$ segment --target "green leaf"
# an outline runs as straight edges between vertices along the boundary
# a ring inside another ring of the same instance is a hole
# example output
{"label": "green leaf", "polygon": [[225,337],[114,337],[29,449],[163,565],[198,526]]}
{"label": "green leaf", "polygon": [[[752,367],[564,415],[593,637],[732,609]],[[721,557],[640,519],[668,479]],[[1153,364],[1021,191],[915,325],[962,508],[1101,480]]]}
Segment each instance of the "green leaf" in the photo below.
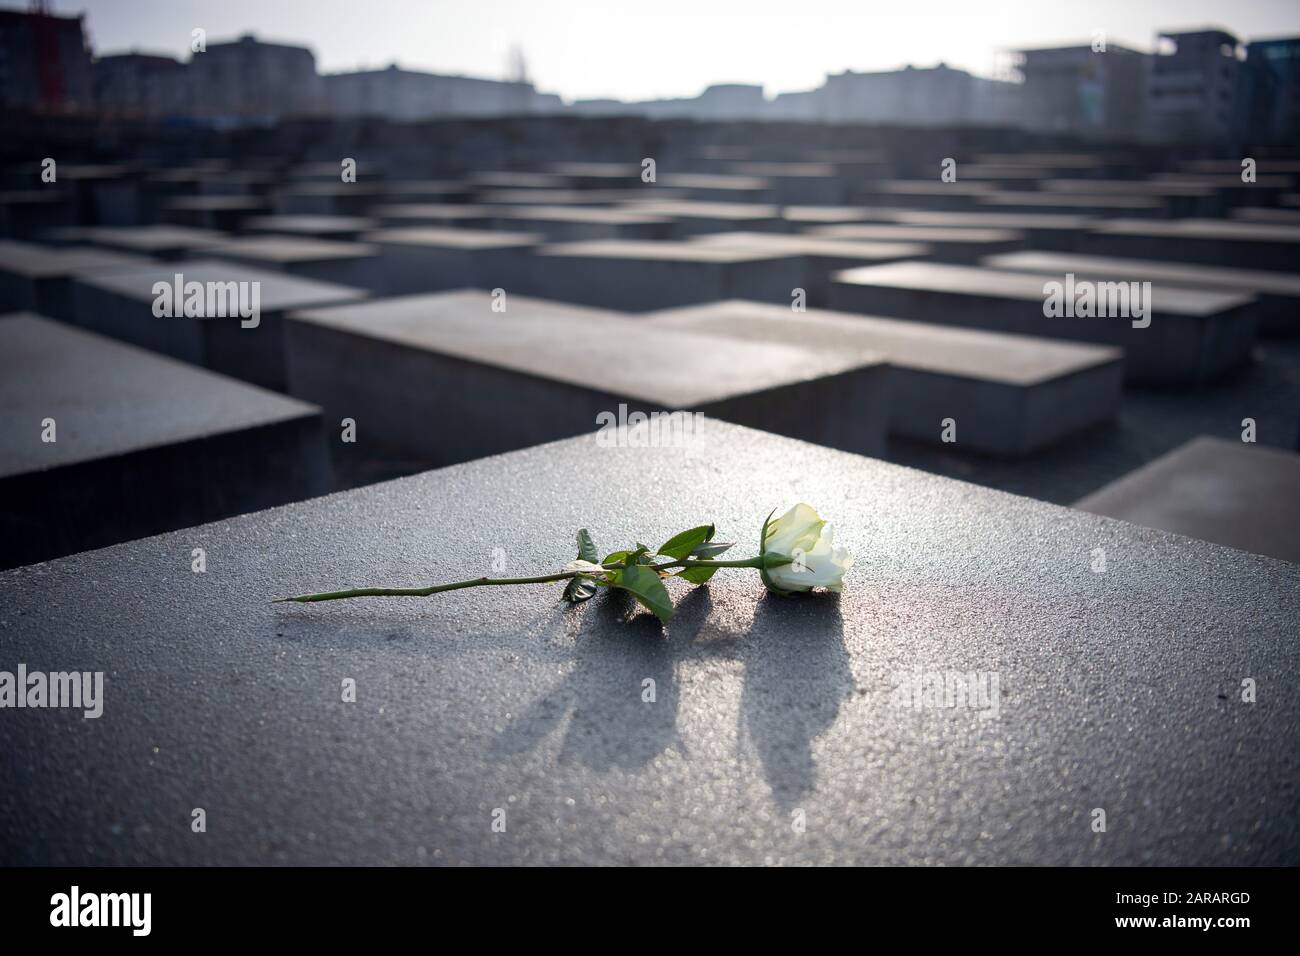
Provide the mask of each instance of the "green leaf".
{"label": "green leaf", "polygon": [[622,561],[629,556],[632,552],[625,550],[609,553],[600,563],[608,565],[609,564]]}
{"label": "green leaf", "polygon": [[682,560],[692,553],[695,548],[711,540],[715,532],[715,526],[711,525],[696,527],[680,533],[671,538],[658,549],[659,554],[678,560]]}
{"label": "green leaf", "polygon": [[706,567],[704,568],[691,568],[680,571],[676,576],[691,583],[699,585],[708,581],[719,568],[713,567]]}
{"label": "green leaf", "polygon": [[690,557],[693,559],[705,560],[715,558],[728,550],[735,545],[733,542],[707,542],[698,546],[691,552]]}
{"label": "green leaf", "polygon": [[667,623],[675,612],[667,591],[657,573],[641,565],[632,565],[625,569],[619,576],[618,586],[630,591],[640,603],[655,614],[663,623]]}
{"label": "green leaf", "polygon": [[564,600],[575,604],[589,599],[598,593],[598,586],[593,579],[582,577],[576,577],[569,580],[565,587],[563,595]]}
{"label": "green leaf", "polygon": [[577,534],[578,558],[594,563],[600,563],[599,556],[592,538],[586,528],[578,530]]}
{"label": "green leaf", "polygon": [[[594,578],[578,576],[569,580],[564,588],[563,599],[574,604],[590,599],[598,592],[598,584]],[[586,528],[577,530],[576,538],[578,552],[577,559],[595,564],[600,562],[594,541]]]}

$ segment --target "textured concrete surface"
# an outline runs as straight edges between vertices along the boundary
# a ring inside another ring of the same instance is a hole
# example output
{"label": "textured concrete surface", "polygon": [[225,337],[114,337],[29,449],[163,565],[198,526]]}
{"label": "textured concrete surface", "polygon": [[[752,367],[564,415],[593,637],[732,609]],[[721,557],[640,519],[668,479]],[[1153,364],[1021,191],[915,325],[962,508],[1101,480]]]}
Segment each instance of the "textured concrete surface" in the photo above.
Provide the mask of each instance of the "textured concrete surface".
{"label": "textured concrete surface", "polygon": [[1258,301],[1259,328],[1261,332],[1292,336],[1300,335],[1300,276],[1276,271],[1227,268],[1134,258],[1063,254],[1037,251],[1022,251],[986,257],[981,264],[997,269],[1061,276],[1070,272],[1081,278],[1152,282],[1188,288],[1214,289],[1253,295]]}
{"label": "textured concrete surface", "polygon": [[1300,455],[1267,447],[1201,436],[1075,503],[1081,510],[1277,558],[1300,563]]}
{"label": "textured concrete surface", "polygon": [[171,225],[150,225],[134,227],[78,227],[52,231],[50,238],[56,242],[85,243],[101,247],[172,259],[200,253],[227,238],[225,234],[213,230]]}
{"label": "textured concrete surface", "polygon": [[69,322],[73,316],[72,276],[77,273],[146,266],[151,262],[148,258],[132,254],[88,247],[58,247],[15,241],[2,241],[0,245],[0,312],[17,311],[30,311]]}
{"label": "textured concrete surface", "polygon": [[293,234],[336,239],[342,241],[353,241],[363,233],[377,228],[379,224],[374,218],[321,215],[273,215],[253,218],[244,223],[245,231],[252,233]]}
{"label": "textured concrete surface", "polygon": [[1117,349],[819,310],[794,313],[787,307],[735,300],[650,314],[645,321],[750,341],[778,342],[842,354],[865,350],[884,356],[890,367],[890,433],[926,442],[941,442],[946,418],[958,424],[954,450],[1006,456],[1027,455],[1114,417],[1120,405],[1122,353]]}
{"label": "textured concrete surface", "polygon": [[[0,860],[6,863],[833,863],[1294,864],[1300,861],[1300,704],[1295,693],[1300,607],[1293,566],[739,428],[712,423],[700,449],[601,449],[586,437],[0,575],[0,640],[4,667],[104,669],[104,716],[34,709],[0,711],[7,784],[0,790]],[[753,572],[722,572],[704,589],[671,586],[678,614],[667,628],[615,597],[563,608],[556,585],[466,590],[430,598],[307,606],[269,605],[269,599],[318,587],[375,583],[414,584],[488,572],[498,547],[511,574],[542,572],[571,557],[573,529],[585,525],[606,550],[710,520],[748,554],[766,511],[804,499],[818,505],[857,560],[840,597],[766,598]],[[935,669],[1000,674],[999,716],[967,708],[908,709],[893,700],[893,675]],[[190,573],[190,548],[207,549],[208,573]],[[1257,703],[1241,702],[1242,678],[1257,681]],[[206,809],[207,833],[190,832],[194,807]],[[340,702],[342,679],[356,680],[357,703]],[[1092,573],[1090,551],[1103,547],[1109,569]],[[1092,832],[1093,808],[1106,810],[1107,832]],[[646,678],[656,680],[656,703],[641,701]],[[493,809],[505,810],[506,832],[492,832]]]}
{"label": "textured concrete surface", "polygon": [[1201,385],[1246,363],[1255,340],[1258,301],[1251,296],[1218,290],[1181,288],[1153,282],[1147,307],[1148,326],[1135,328],[1132,316],[1052,317],[1044,315],[1048,277],[972,266],[908,261],[857,268],[836,274],[831,290],[832,308],[1017,334],[1090,342],[1125,349],[1125,375],[1132,381],[1169,385]]}
{"label": "textured concrete surface", "polygon": [[1089,215],[1030,212],[950,212],[897,209],[876,210],[871,217],[904,224],[945,227],[1005,229],[1020,233],[1030,247],[1053,250],[1072,250],[1077,243],[1078,237],[1095,219]]}
{"label": "textured concrete surface", "polygon": [[211,248],[207,254],[218,258],[261,268],[266,268],[304,278],[371,290],[382,288],[382,272],[378,249],[365,243],[289,235],[253,235],[233,238]]}
{"label": "textured concrete surface", "polygon": [[77,221],[77,207],[74,196],[65,191],[53,192],[47,189],[33,190],[0,190],[0,236],[22,239],[30,239],[48,230],[60,227],[69,228]]}
{"label": "textured concrete surface", "polygon": [[325,406],[332,421],[347,415],[369,437],[446,465],[588,432],[607,414],[618,415],[621,403],[631,412],[700,411],[725,419],[860,453],[881,453],[889,417],[888,374],[880,354],[863,350],[836,353],[659,328],[620,314],[509,295],[504,312],[494,311],[494,299],[487,291],[464,291],[392,298],[342,307],[293,313],[285,327],[291,392]]}
{"label": "textured concrete surface", "polygon": [[184,196],[164,202],[162,214],[166,221],[185,226],[235,232],[251,217],[268,213],[270,209],[270,200],[261,196],[237,195],[200,195],[196,196]]}
{"label": "textured concrete surface", "polygon": [[1147,217],[1147,221],[1168,216],[1171,211],[1164,201],[1154,196],[1144,195],[1117,195],[1101,193],[1087,189],[1081,189],[1077,192],[1040,192],[1025,190],[996,191],[977,198],[972,208],[987,211],[1030,211],[1047,214]]}
{"label": "textured concrete surface", "polygon": [[954,228],[946,226],[892,223],[852,223],[811,227],[807,231],[810,235],[836,239],[875,242],[900,242],[925,244],[929,249],[931,258],[941,262],[971,263],[983,255],[1013,251],[1025,247],[1025,234],[1010,229],[969,227]]}
{"label": "textured concrete surface", "polygon": [[1027,458],[1003,460],[961,454],[951,446],[927,445],[891,438],[887,459],[897,463],[1066,506],[1204,433],[1240,442],[1243,418],[1255,419],[1258,443],[1295,452],[1300,445],[1300,341],[1273,339],[1256,346],[1249,365],[1207,387],[1194,390],[1127,387],[1114,422]]}
{"label": "textured concrete surface", "polygon": [[755,232],[724,232],[696,236],[693,241],[717,247],[799,257],[803,260],[804,274],[801,287],[806,290],[806,306],[823,307],[829,302],[832,277],[835,272],[860,266],[930,256],[931,248],[921,243],[886,242],[829,238],[821,236]]}
{"label": "textured concrete surface", "polygon": [[1174,260],[1237,268],[1274,270],[1293,273],[1300,258],[1300,226],[1232,220],[1185,219],[1166,222],[1152,222],[1140,220],[1114,220],[1096,225],[1080,239],[1079,250],[1087,253],[1108,256]]}
{"label": "textured concrete surface", "polygon": [[525,230],[541,234],[549,242],[582,241],[600,239],[667,239],[674,223],[671,218],[621,209],[600,208],[587,205],[572,206],[522,205],[492,207],[491,228],[507,231]]}
{"label": "textured concrete surface", "polygon": [[416,203],[418,204],[378,205],[370,207],[369,214],[380,220],[383,226],[419,226],[468,227],[473,228],[486,226],[491,220],[493,207],[465,204]]}
{"label": "textured concrete surface", "polygon": [[537,233],[498,231],[482,229],[422,227],[381,229],[364,235],[363,240],[379,249],[382,286],[371,290],[382,294],[399,295],[464,288],[520,290],[532,266],[532,251],[543,238]]}
{"label": "textured concrete surface", "polygon": [[[145,268],[78,275],[73,282],[74,322],[84,328],[267,387],[280,390],[284,387],[284,360],[281,324],[283,313],[293,309],[336,304],[366,298],[366,290],[303,278],[235,262],[216,259],[195,259],[155,264]],[[261,314],[255,326],[244,327],[240,317],[154,317],[155,282],[173,284],[178,273],[186,283],[249,283],[244,288],[251,297],[252,283],[257,283]]]}
{"label": "textured concrete surface", "polygon": [[[30,314],[0,316],[0,566],[13,566],[290,501],[331,490],[318,408]],[[44,441],[45,419],[54,419],[54,442]]]}
{"label": "textured concrete surface", "polygon": [[666,199],[662,190],[654,190],[652,199],[642,197],[631,200],[625,207],[629,210],[673,219],[672,237],[682,239],[697,235],[741,229],[778,232],[788,231],[779,206],[759,203],[713,202],[691,199]]}
{"label": "textured concrete surface", "polygon": [[804,281],[805,267],[801,257],[769,251],[720,247],[698,242],[680,241],[654,242],[623,240],[607,240],[546,245],[538,249],[523,291],[537,297],[630,312],[664,309],[721,299],[740,298],[789,304],[793,290]]}

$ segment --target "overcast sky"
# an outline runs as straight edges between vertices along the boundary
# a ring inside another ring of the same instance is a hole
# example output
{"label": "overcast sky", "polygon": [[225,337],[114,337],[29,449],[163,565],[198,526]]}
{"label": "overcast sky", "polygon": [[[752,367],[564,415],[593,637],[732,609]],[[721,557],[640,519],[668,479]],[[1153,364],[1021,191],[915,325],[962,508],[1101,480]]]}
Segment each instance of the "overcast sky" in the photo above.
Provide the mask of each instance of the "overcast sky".
{"label": "overcast sky", "polygon": [[[407,68],[499,78],[505,76],[511,47],[521,47],[531,80],[542,90],[573,98],[610,97],[625,99],[694,95],[712,82],[762,83],[769,94],[816,87],[828,71],[890,69],[909,64],[928,66],[942,62],[992,76],[1001,49],[1085,40],[1101,29],[1111,41],[1149,50],[1156,30],[1222,25],[1243,38],[1300,34],[1300,0],[887,0],[431,0],[53,0],[57,14],[84,13],[95,52],[150,51],[187,57],[191,29],[202,26],[213,41],[251,32],[264,39],[296,42],[313,48],[322,73],[396,63]],[[13,0],[0,0],[0,6],[23,6]]]}

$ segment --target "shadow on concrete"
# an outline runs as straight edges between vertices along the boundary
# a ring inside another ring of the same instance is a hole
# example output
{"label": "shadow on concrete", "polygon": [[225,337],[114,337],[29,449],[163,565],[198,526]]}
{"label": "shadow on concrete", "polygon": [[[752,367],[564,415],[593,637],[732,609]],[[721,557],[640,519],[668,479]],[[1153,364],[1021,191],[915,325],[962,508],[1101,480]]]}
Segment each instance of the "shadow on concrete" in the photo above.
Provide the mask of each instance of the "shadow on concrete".
{"label": "shadow on concrete", "polygon": [[[578,763],[600,772],[639,768],[670,747],[680,747],[676,729],[679,694],[674,646],[655,616],[641,612],[630,595],[621,591],[601,595],[591,601],[575,650],[576,665],[557,686],[514,718],[495,741],[491,750],[500,755],[526,752],[538,746],[569,716],[558,758],[561,763]],[[647,680],[653,680],[654,702],[643,699]]]}
{"label": "shadow on concrete", "polygon": [[775,802],[784,812],[793,809],[801,799],[815,788],[817,768],[812,751],[813,740],[833,725],[843,702],[853,694],[854,684],[849,654],[845,645],[839,594],[818,592],[789,599],[768,594],[757,605],[751,636],[752,645],[745,649],[745,674],[740,716],[742,730],[756,750]]}
{"label": "shadow on concrete", "polygon": [[[742,736],[752,743],[777,805],[787,811],[816,786],[816,765],[812,754],[813,740],[833,725],[842,702],[852,694],[854,685],[846,647],[838,595],[818,593],[794,599],[766,596],[760,600],[748,633],[717,625],[708,588],[700,586],[678,601],[673,621],[665,628],[623,591],[593,598],[576,639],[575,666],[560,683],[513,718],[492,745],[492,752],[500,756],[532,751],[568,720],[558,754],[560,763],[577,763],[597,771],[640,768],[670,748],[688,758],[687,744],[676,731],[680,697],[678,666],[687,660],[713,657],[740,660],[745,673],[740,706]],[[654,703],[645,700],[646,680],[654,680]]]}

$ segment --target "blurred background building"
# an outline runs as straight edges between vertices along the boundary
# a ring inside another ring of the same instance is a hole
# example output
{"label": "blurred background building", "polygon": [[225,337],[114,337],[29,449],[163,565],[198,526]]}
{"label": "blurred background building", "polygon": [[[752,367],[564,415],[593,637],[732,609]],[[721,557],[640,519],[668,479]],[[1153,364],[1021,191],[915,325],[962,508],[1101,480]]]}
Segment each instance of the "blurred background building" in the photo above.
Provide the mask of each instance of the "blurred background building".
{"label": "blurred background building", "polygon": [[1150,54],[1120,43],[1091,43],[1009,51],[1015,68],[1007,77],[987,78],[947,66],[831,74],[815,89],[766,96],[759,84],[712,84],[697,96],[627,102],[613,99],[582,99],[567,105],[559,96],[538,91],[526,75],[522,52],[514,49],[505,80],[406,70],[395,64],[385,69],[319,74],[312,51],[305,46],[264,42],[249,34],[230,41],[213,40],[187,60],[135,51],[92,58],[80,17],[53,16],[39,2],[29,11],[0,10],[0,94],[7,110],[196,120],[217,126],[267,124],[294,117],[379,118],[404,122],[445,118],[543,115],[632,116],[649,119],[752,120],[888,124],[906,126],[1006,126],[1041,132],[1059,132],[1099,140],[1226,143],[1249,132],[1254,142],[1293,142],[1300,134],[1300,37],[1279,37],[1245,43],[1222,27],[1160,32]]}
{"label": "blurred background building", "polygon": [[91,56],[86,40],[81,17],[64,17],[49,15],[39,3],[31,13],[0,9],[0,101],[6,109],[20,109],[51,113],[87,112],[94,109]]}

